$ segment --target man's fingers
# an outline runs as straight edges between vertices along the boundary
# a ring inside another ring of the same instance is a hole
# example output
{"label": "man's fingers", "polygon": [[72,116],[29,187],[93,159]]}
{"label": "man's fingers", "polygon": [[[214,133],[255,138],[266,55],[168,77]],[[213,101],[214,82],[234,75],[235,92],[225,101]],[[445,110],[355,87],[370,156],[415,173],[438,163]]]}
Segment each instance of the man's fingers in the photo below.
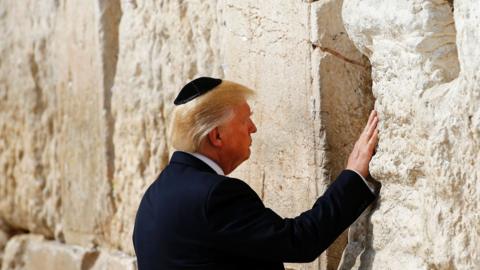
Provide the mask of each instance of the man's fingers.
{"label": "man's fingers", "polygon": [[370,138],[368,142],[368,144],[369,148],[373,150],[376,146],[378,141],[378,129],[375,129],[372,136]]}
{"label": "man's fingers", "polygon": [[371,137],[374,131],[375,130],[376,130],[378,122],[378,118],[376,117],[374,117],[374,118],[370,124],[366,133],[367,137],[367,139],[368,141]]}
{"label": "man's fingers", "polygon": [[377,113],[376,112],[375,110],[372,110],[369,116],[369,118],[367,122],[367,126],[370,126]]}
{"label": "man's fingers", "polygon": [[374,119],[377,114],[378,113],[374,110],[372,110],[369,116],[369,118],[366,125],[365,124],[364,132],[367,132],[372,123],[373,120],[374,122]]}

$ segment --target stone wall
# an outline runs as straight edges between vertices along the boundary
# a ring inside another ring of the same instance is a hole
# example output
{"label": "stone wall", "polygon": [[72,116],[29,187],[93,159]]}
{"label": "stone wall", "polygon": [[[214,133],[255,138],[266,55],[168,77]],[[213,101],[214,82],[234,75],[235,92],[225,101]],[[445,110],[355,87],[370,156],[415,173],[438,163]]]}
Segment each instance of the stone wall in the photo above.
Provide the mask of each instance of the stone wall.
{"label": "stone wall", "polygon": [[477,50],[479,14],[475,1],[369,0],[272,1],[194,0],[183,1],[161,0],[93,0],[0,1],[0,269],[136,269],[131,237],[135,212],[144,191],[166,164],[173,150],[166,134],[175,95],[186,81],[202,75],[221,77],[242,83],[257,91],[257,98],[251,102],[258,131],[254,136],[251,158],[232,174],[249,183],[269,207],[284,217],[293,217],[308,209],[346,164],[346,159],[374,104],[380,115],[380,143],[372,165],[373,176],[383,183],[382,198],[350,229],[348,246],[346,232],[315,262],[304,264],[286,264],[288,269],[352,269],[470,269],[480,263],[475,243],[479,240],[479,207],[478,156],[480,129]]}
{"label": "stone wall", "polygon": [[345,0],[342,13],[347,31],[357,47],[369,58],[372,65],[373,91],[381,120],[378,151],[371,164],[371,174],[383,183],[382,194],[377,206],[356,229],[350,231],[351,239],[341,269],[477,269],[480,264],[480,250],[477,243],[480,239],[479,193],[480,189],[479,137],[480,97],[478,77],[480,73],[477,46],[480,35],[480,7],[475,0],[432,1]]}

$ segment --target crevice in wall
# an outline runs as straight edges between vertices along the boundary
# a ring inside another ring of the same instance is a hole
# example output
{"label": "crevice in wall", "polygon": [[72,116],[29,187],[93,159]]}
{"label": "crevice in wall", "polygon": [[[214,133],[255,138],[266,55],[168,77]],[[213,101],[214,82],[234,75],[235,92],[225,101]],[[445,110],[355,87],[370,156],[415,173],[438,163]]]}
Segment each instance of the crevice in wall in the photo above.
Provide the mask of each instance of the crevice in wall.
{"label": "crevice in wall", "polygon": [[30,232],[29,231],[22,229],[13,227],[1,218],[0,219],[0,269],[11,269],[7,267],[2,268],[2,265],[4,261],[4,257],[5,251],[8,241],[12,239],[13,237],[17,235],[27,234]]}
{"label": "crevice in wall", "polygon": [[[345,168],[347,160],[355,142],[362,131],[368,117],[369,113],[373,108],[374,100],[372,93],[372,83],[369,63],[367,62],[364,69],[358,69],[355,65],[351,65],[335,56],[331,55],[325,57],[322,61],[320,69],[320,77],[325,77],[321,82],[321,102],[322,120],[324,128],[326,132],[327,154],[327,166],[329,173],[329,177],[333,182],[339,173]],[[337,269],[347,242],[347,232],[344,232],[330,247],[327,251],[327,269]]]}
{"label": "crevice in wall", "polygon": [[[113,137],[115,129],[115,120],[111,111],[112,93],[117,67],[119,47],[119,28],[122,15],[121,4],[119,0],[113,1],[98,1],[97,3],[99,38],[100,58],[103,74],[103,108],[105,112],[105,117],[106,125],[105,134],[107,177],[110,183],[113,183],[115,164],[115,150],[113,142]],[[113,198],[113,194],[110,194],[110,204],[114,211],[116,211],[115,202]],[[114,192],[112,187],[111,192]]]}
{"label": "crevice in wall", "polygon": [[[348,237],[349,243],[345,248],[343,253],[341,262],[336,270],[366,269],[372,269],[372,265],[374,260],[374,253],[365,256],[364,251],[368,248],[372,247],[373,237],[372,239],[373,229],[371,222],[371,217],[373,213],[380,205],[380,200],[377,199],[370,207],[365,210],[365,211],[350,228],[348,231]],[[360,257],[361,262],[359,267],[354,268],[358,260]]]}
{"label": "crevice in wall", "polygon": [[35,99],[35,105],[33,109],[33,113],[36,115],[40,115],[45,111],[46,107],[46,106],[43,100],[43,89],[40,81],[39,70],[38,64],[34,53],[30,54],[29,54],[28,58],[30,71],[32,78],[34,82],[34,92],[36,96]]}
{"label": "crevice in wall", "polygon": [[312,48],[315,49],[317,48],[324,52],[328,53],[348,63],[362,67],[366,69],[370,69],[369,65],[367,65],[358,61],[351,59],[345,56],[341,53],[337,51],[330,48],[319,45],[315,43],[310,43],[312,44]]}
{"label": "crevice in wall", "polygon": [[454,0],[448,0],[448,4],[449,4],[453,13],[454,10]]}
{"label": "crevice in wall", "polygon": [[[374,99],[372,91],[371,67],[369,62],[356,48],[346,33],[341,15],[343,0],[317,2],[312,4],[310,29],[311,33],[310,42],[312,49],[312,68],[313,80],[317,80],[319,94],[313,94],[319,98],[318,108],[320,119],[319,134],[322,150],[325,154],[324,159],[318,166],[322,166],[328,186],[345,167],[349,155],[368,118],[369,113],[373,109]],[[324,270],[330,270],[337,269],[347,242],[347,232],[344,232],[325,252],[326,258],[321,261],[319,269]]]}
{"label": "crevice in wall", "polygon": [[90,252],[86,252],[83,256],[81,264],[81,270],[87,270],[92,269],[96,262],[100,254],[98,251],[94,251]]}

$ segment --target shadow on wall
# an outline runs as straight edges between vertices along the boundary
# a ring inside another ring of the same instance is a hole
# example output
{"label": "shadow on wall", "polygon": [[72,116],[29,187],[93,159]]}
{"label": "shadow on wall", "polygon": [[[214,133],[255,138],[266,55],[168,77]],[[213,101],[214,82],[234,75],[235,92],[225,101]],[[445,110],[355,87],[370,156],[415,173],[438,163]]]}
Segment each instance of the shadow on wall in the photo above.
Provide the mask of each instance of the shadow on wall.
{"label": "shadow on wall", "polygon": [[[348,244],[344,251],[342,259],[339,264],[338,270],[351,270],[357,263],[358,269],[371,270],[375,256],[375,252],[373,248],[373,225],[371,221],[371,216],[381,205],[381,193],[377,199],[358,219],[351,227],[348,233]],[[370,249],[373,252],[363,252]]]}
{"label": "shadow on wall", "polygon": [[[371,66],[369,61],[354,45],[347,33],[342,20],[341,13],[343,1],[336,1],[316,2],[312,3],[312,24],[315,38],[312,39],[313,55],[312,63],[318,66],[318,73],[313,76],[320,78],[319,82],[321,117],[321,129],[320,134],[325,134],[325,150],[328,161],[321,166],[328,170],[327,177],[328,181],[325,185],[329,185],[345,167],[350,153],[356,140],[361,133],[371,111],[374,107],[375,99],[372,93]],[[347,244],[347,232],[343,232],[326,251],[326,262],[320,262],[320,269],[333,270],[337,269],[342,257],[343,252]]]}

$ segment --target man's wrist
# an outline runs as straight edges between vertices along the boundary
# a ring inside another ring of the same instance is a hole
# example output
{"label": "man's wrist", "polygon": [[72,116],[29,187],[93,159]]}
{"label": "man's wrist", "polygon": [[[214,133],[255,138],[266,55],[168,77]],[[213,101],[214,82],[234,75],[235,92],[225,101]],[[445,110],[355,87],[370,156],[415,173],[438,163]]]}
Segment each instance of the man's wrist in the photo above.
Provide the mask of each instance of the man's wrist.
{"label": "man's wrist", "polygon": [[363,181],[373,194],[376,194],[375,189],[375,188],[372,183],[370,183],[366,180],[364,176],[357,171],[356,170],[347,168],[346,170],[349,170],[354,172],[358,175],[360,176],[360,177]]}

